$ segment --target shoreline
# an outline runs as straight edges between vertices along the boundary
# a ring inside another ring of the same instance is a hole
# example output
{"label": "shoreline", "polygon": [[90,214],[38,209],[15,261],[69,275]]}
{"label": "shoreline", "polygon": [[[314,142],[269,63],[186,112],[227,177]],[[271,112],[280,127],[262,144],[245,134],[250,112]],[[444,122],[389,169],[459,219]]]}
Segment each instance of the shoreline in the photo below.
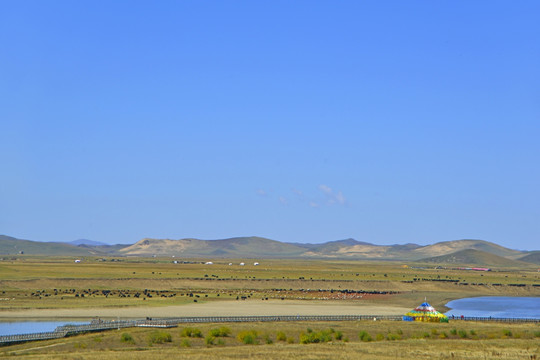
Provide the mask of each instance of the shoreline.
{"label": "shoreline", "polygon": [[258,316],[313,315],[401,315],[411,310],[409,307],[367,304],[363,304],[356,302],[330,302],[320,301],[307,303],[301,300],[270,300],[264,303],[245,301],[224,301],[156,307],[95,308],[75,309],[34,309],[0,312],[0,321],[48,320],[67,319],[90,319],[94,318],[113,319],[137,319],[149,317],[156,318],[200,316]]}

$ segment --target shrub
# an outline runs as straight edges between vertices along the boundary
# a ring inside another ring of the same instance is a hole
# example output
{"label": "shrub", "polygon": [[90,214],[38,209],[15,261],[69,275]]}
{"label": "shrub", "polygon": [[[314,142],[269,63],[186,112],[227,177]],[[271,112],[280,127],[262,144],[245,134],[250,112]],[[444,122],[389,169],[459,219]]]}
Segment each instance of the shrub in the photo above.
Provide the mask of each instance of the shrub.
{"label": "shrub", "polygon": [[131,334],[127,333],[122,333],[121,336],[120,340],[123,342],[134,344],[135,342]]}
{"label": "shrub", "polygon": [[370,335],[365,331],[360,331],[359,334],[359,339],[362,341],[367,342],[372,341],[372,339]]}
{"label": "shrub", "polygon": [[[394,334],[390,333],[388,334],[387,335],[387,340],[392,340],[390,341],[399,340],[401,339],[401,336],[397,334]],[[426,333],[428,336],[430,335]]]}
{"label": "shrub", "polygon": [[322,343],[331,341],[332,340],[331,331],[327,330],[326,331],[322,330],[324,331],[315,332],[301,333],[299,342],[302,344],[318,343]]}
{"label": "shrub", "polygon": [[225,340],[221,338],[220,337],[217,341],[217,345],[222,346],[226,345],[225,344]]}
{"label": "shrub", "polygon": [[181,332],[180,336],[183,337],[201,338],[203,337],[202,332],[198,329],[197,328],[185,327]]}
{"label": "shrub", "polygon": [[215,337],[210,334],[208,334],[205,338],[205,344],[208,345],[213,345],[214,343]]}
{"label": "shrub", "polygon": [[432,329],[431,330],[431,334],[436,335],[438,334],[438,330],[434,328]]}
{"label": "shrub", "polygon": [[245,344],[258,344],[258,333],[254,330],[247,330],[240,332],[237,336],[238,340]]}
{"label": "shrub", "polygon": [[446,332],[443,332],[439,334],[439,338],[441,339],[445,339],[449,337],[448,336]]}
{"label": "shrub", "polygon": [[512,337],[512,335],[513,335],[511,331],[507,329],[503,329],[502,331],[504,336],[508,337]]}
{"label": "shrub", "polygon": [[430,336],[430,334],[426,332],[424,333],[423,333],[422,337],[425,338],[429,338]]}
{"label": "shrub", "polygon": [[460,338],[467,338],[468,336],[466,331],[461,329],[459,331],[458,329],[458,334]]}
{"label": "shrub", "polygon": [[278,331],[277,334],[276,339],[279,341],[286,341],[287,337],[286,339],[286,334],[282,331]]}
{"label": "shrub", "polygon": [[228,327],[223,326],[223,327],[212,329],[210,331],[210,335],[216,337],[226,337],[230,335],[231,331]]}
{"label": "shrub", "polygon": [[266,334],[265,339],[266,344],[272,344],[274,343],[270,336],[271,335],[267,335]]}
{"label": "shrub", "polygon": [[534,334],[535,337],[540,337],[540,331],[535,331]]}
{"label": "shrub", "polygon": [[379,333],[376,335],[376,340],[379,341],[380,341],[384,340],[385,336],[383,334]]}
{"label": "shrub", "polygon": [[343,333],[340,331],[336,331],[334,335],[336,340],[342,340],[343,338]]}
{"label": "shrub", "polygon": [[295,343],[295,339],[291,337],[288,337],[287,339],[287,343],[289,344],[293,344]]}
{"label": "shrub", "polygon": [[187,348],[191,347],[191,344],[188,339],[183,339],[180,344],[181,347],[185,347]]}
{"label": "shrub", "polygon": [[314,332],[312,331],[305,334],[304,333],[300,334],[300,343],[303,344],[322,343],[332,341],[332,330],[320,330],[322,331]]}
{"label": "shrub", "polygon": [[450,332],[452,335],[457,335],[457,331],[454,327],[454,329],[451,329]]}
{"label": "shrub", "polygon": [[474,336],[475,335],[477,334],[475,330],[470,330],[470,335]]}
{"label": "shrub", "polygon": [[170,333],[162,331],[154,331],[148,335],[149,344],[161,344],[166,342],[170,342],[172,341],[172,337]]}

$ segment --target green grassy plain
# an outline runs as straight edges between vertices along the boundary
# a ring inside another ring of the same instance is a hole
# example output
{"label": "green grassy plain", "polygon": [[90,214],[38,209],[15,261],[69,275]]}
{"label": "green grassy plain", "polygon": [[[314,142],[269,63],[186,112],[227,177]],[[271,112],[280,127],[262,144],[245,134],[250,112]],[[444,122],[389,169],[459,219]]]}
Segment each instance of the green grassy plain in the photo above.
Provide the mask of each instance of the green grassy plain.
{"label": "green grassy plain", "polygon": [[[395,358],[438,359],[534,359],[540,357],[540,326],[536,324],[505,324],[455,321],[447,324],[417,323],[394,321],[352,321],[348,322],[315,322],[216,324],[192,324],[188,326],[200,331],[200,337],[188,337],[184,335],[197,331],[186,331],[186,326],[168,329],[129,328],[98,333],[91,333],[60,339],[7,346],[0,349],[0,357],[22,357],[29,359],[136,359],[159,358],[222,359],[248,358],[253,359],[282,359],[286,358],[319,359],[391,359]],[[319,343],[300,343],[308,338],[316,339],[322,335],[327,337]],[[219,336],[216,330],[224,327],[228,329],[227,336]],[[247,342],[245,334],[254,335]]]}
{"label": "green grassy plain", "polygon": [[[175,305],[236,300],[244,297],[259,310],[270,300],[294,300],[302,304],[370,304],[379,309],[389,306],[404,306],[412,309],[427,297],[430,303],[442,312],[447,301],[463,297],[489,295],[510,296],[540,296],[540,275],[534,267],[516,268],[497,268],[490,272],[467,271],[409,262],[379,262],[343,260],[259,260],[260,265],[254,266],[254,260],[218,260],[209,266],[191,258],[189,263],[172,263],[176,259],[152,258],[83,258],[81,263],[74,263],[73,257],[16,256],[0,260],[0,319],[13,311],[44,309],[54,312],[61,309],[132,308],[136,309]],[[536,324],[507,324],[452,321],[448,324],[414,323],[382,321],[353,321],[329,323],[316,322],[223,324],[198,324],[202,338],[181,337],[183,327],[163,330],[135,328],[86,334],[60,339],[0,347],[0,357],[22,357],[30,359],[137,359],[179,357],[194,359],[276,359],[291,358],[314,359],[386,359],[405,358],[428,359],[540,359],[540,326]],[[220,326],[230,327],[230,335],[225,337],[208,337],[212,329]],[[301,344],[302,339],[321,336],[326,340],[318,343]],[[246,336],[253,344],[243,344]]]}
{"label": "green grassy plain", "polygon": [[[440,268],[418,263],[354,261],[350,260],[259,260],[260,266],[253,266],[254,260],[216,260],[212,266],[190,259],[188,264],[173,264],[174,259],[152,258],[83,258],[81,263],[74,263],[73,257],[61,257],[17,256],[0,260],[0,318],[2,311],[39,309],[146,306],[151,307],[210,301],[231,300],[244,296],[251,299],[324,300],[334,301],[353,300],[377,304],[390,303],[396,305],[414,307],[426,297],[437,309],[444,310],[444,304],[450,300],[470,296],[494,295],[521,296],[540,296],[540,274],[534,267],[516,268],[497,268],[490,272],[481,272]],[[360,294],[347,294],[344,290],[362,291]],[[246,266],[238,266],[241,261],[245,262]]]}

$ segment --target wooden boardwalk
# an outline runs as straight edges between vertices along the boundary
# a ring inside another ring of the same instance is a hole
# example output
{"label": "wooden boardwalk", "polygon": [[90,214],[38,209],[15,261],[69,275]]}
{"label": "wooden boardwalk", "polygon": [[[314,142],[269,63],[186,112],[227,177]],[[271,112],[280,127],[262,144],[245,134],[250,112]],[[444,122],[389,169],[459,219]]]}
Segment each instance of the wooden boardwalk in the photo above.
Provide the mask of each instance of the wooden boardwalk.
{"label": "wooden boardwalk", "polygon": [[[93,332],[132,327],[146,327],[167,328],[176,327],[181,324],[200,323],[228,323],[235,322],[239,323],[252,322],[283,322],[306,321],[371,321],[375,320],[398,321],[402,321],[402,316],[392,315],[314,315],[307,316],[303,315],[287,315],[285,316],[221,316],[199,317],[182,317],[158,319],[133,320],[119,321],[93,321],[91,324],[58,326],[53,332],[48,332],[0,336],[0,346],[31,341],[55,339],[88,332]],[[457,321],[501,322],[510,323],[523,323],[527,322],[540,323],[540,319],[501,318],[483,317],[466,317],[462,319],[457,317],[455,318],[450,318],[450,322]]]}

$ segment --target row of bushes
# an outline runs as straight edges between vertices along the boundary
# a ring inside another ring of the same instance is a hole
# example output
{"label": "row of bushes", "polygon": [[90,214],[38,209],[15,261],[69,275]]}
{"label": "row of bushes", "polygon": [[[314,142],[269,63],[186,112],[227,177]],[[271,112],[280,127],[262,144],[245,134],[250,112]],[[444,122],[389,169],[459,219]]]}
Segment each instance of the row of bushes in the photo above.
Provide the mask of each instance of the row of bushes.
{"label": "row of bushes", "polygon": [[[403,331],[398,329],[395,333],[388,332],[387,334],[378,333],[373,337],[367,331],[363,330],[358,333],[358,340],[365,342],[389,340],[389,341],[400,340],[407,338],[433,338],[446,339],[451,337],[465,339],[478,339],[478,333],[474,330],[465,331],[467,330],[453,328],[449,331],[449,335],[446,331],[440,332],[436,329],[420,334],[414,334],[407,337],[403,333]],[[350,340],[340,331],[336,331],[331,328],[326,330],[314,331],[307,327],[307,331],[300,333],[299,340],[300,344],[323,343],[334,341],[340,341],[347,342]],[[236,337],[241,343],[249,345],[262,343],[271,344],[275,341],[268,334],[260,335],[256,330],[245,330],[238,333]],[[204,340],[206,345],[224,345],[225,341],[223,338],[231,336],[231,332],[230,328],[223,326],[223,327],[211,329],[206,336]],[[148,336],[148,345],[159,344],[172,342],[172,337],[170,333],[158,330],[151,332]],[[203,338],[203,334],[198,328],[187,327],[181,330],[180,335],[183,339],[180,346],[185,347],[192,346],[187,338]],[[276,335],[276,341],[290,343],[294,343],[295,339],[286,335],[283,331],[278,331]],[[519,338],[522,334],[513,334],[509,329],[503,329],[499,336],[503,338]],[[134,338],[128,333],[121,334],[121,341],[130,344],[135,344]],[[493,338],[498,337],[494,332],[484,337]],[[534,331],[534,337],[540,337],[540,331]]]}
{"label": "row of bushes", "polygon": [[[463,339],[478,339],[479,337],[476,330],[472,330],[468,331],[454,328],[449,331],[450,335],[446,331],[440,332],[436,329],[432,329],[431,332],[425,332],[421,334],[414,334],[408,337],[410,338],[433,338],[446,339],[451,337]],[[390,332],[385,335],[380,333],[376,334],[375,339],[376,341],[389,340],[401,340],[406,338],[401,330],[397,330],[396,334]],[[511,337],[517,338],[521,337],[521,334],[513,334],[509,329],[503,329],[498,337],[496,332],[488,334],[483,338],[513,338]],[[360,331],[358,336],[361,341],[368,342],[373,341],[372,335],[365,331]],[[540,331],[536,331],[532,334],[536,337],[540,337]]]}

